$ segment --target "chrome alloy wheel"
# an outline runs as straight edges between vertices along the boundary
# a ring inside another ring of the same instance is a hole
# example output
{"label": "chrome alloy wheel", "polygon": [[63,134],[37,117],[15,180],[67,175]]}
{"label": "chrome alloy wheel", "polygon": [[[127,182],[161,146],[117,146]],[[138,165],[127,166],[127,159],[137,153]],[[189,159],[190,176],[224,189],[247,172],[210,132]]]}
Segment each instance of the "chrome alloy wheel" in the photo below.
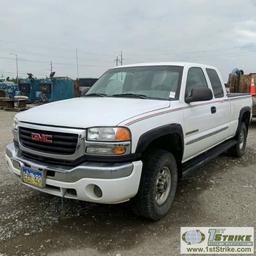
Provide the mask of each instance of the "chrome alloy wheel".
{"label": "chrome alloy wheel", "polygon": [[171,173],[169,168],[165,166],[159,172],[157,176],[156,183],[156,191],[155,200],[158,205],[160,205],[164,204],[168,197],[170,192],[171,186]]}
{"label": "chrome alloy wheel", "polygon": [[242,150],[244,146],[245,142],[245,136],[246,138],[245,131],[244,129],[241,129],[239,136],[239,149]]}

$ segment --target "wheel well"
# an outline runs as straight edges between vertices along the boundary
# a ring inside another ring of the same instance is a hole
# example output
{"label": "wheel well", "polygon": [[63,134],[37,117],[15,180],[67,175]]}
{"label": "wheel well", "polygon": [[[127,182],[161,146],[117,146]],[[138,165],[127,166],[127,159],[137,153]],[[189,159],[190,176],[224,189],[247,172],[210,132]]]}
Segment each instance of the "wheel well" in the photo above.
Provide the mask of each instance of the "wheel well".
{"label": "wheel well", "polygon": [[174,133],[174,134],[163,135],[163,136],[157,138],[150,143],[147,147],[143,154],[145,156],[146,154],[150,154],[151,151],[157,148],[158,149],[162,149],[172,153],[177,161],[178,169],[181,170],[181,164],[183,153],[183,141],[179,134]]}
{"label": "wheel well", "polygon": [[251,114],[250,111],[245,111],[247,112],[244,112],[241,118],[241,124],[243,121],[246,125],[248,129],[248,127],[250,122],[250,118]]}

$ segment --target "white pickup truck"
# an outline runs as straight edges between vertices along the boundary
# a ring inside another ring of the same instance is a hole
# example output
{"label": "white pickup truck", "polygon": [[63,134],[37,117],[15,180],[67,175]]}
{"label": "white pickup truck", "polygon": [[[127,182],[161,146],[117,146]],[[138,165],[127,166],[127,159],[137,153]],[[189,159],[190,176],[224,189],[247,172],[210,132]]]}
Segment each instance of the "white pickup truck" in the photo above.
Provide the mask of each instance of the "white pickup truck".
{"label": "white pickup truck", "polygon": [[84,97],[65,100],[44,105],[19,113],[15,116],[13,129],[14,141],[6,147],[6,157],[9,169],[20,178],[22,182],[31,188],[57,196],[105,204],[115,204],[130,200],[137,214],[156,221],[167,214],[174,199],[179,179],[207,161],[227,150],[239,158],[245,153],[248,126],[251,119],[252,100],[249,94],[227,94],[221,77],[217,69],[206,65],[190,63],[149,63],[123,66],[107,70]]}

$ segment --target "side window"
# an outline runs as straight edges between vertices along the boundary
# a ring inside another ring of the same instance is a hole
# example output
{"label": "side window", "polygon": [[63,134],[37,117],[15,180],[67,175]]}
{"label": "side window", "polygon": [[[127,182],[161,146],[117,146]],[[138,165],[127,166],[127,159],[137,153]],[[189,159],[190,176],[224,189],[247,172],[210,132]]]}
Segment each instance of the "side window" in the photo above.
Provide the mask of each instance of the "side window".
{"label": "side window", "polygon": [[186,88],[186,93],[185,97],[190,96],[192,89],[199,88],[208,88],[207,82],[204,74],[202,69],[198,67],[193,67],[189,69],[187,77]]}
{"label": "side window", "polygon": [[212,86],[213,91],[215,98],[220,98],[224,96],[223,88],[221,82],[217,73],[216,70],[207,68],[206,71]]}

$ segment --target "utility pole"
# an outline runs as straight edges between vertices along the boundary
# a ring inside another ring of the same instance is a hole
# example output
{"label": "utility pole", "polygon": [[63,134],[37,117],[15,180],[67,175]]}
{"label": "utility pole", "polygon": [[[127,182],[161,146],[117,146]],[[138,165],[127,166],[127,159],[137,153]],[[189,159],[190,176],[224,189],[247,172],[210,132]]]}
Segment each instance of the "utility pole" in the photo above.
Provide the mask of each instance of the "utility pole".
{"label": "utility pole", "polygon": [[114,62],[115,60],[115,65],[118,66],[119,66],[119,63],[122,67],[123,63],[123,59],[124,60],[123,56],[123,52],[121,50],[120,57],[119,55],[115,58]]}
{"label": "utility pole", "polygon": [[19,78],[18,71],[18,55],[13,53],[10,53],[10,55],[14,55],[15,56],[16,64],[16,81],[18,85],[18,76]]}
{"label": "utility pole", "polygon": [[78,60],[78,51],[76,47],[76,69],[77,75],[77,79],[79,79],[79,73]]}
{"label": "utility pole", "polygon": [[120,64],[122,67],[123,63],[123,54],[121,50],[120,59]]}
{"label": "utility pole", "polygon": [[52,74],[53,71],[53,65],[51,60],[50,65],[50,70]]}
{"label": "utility pole", "polygon": [[119,64],[119,56],[117,56],[115,60],[115,63],[117,67]]}

